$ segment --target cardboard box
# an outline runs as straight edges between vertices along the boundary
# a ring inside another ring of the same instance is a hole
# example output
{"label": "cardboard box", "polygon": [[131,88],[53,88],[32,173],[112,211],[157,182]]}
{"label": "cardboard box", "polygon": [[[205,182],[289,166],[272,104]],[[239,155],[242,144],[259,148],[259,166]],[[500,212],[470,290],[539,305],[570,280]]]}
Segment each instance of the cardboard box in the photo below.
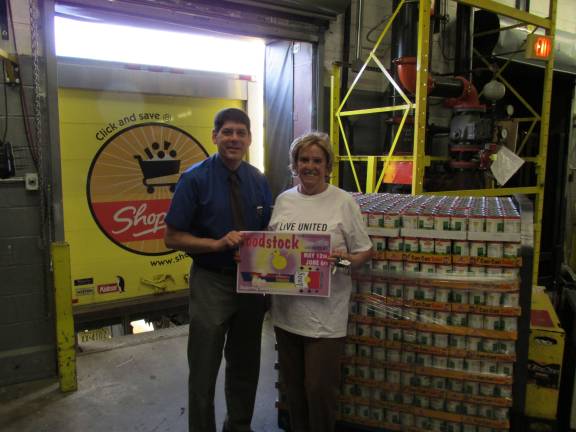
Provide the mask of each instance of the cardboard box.
{"label": "cardboard box", "polygon": [[532,296],[531,324],[530,331],[528,360],[525,414],[531,417],[550,419],[556,419],[565,337],[565,332],[560,326],[559,320],[548,296],[540,287],[535,287]]}

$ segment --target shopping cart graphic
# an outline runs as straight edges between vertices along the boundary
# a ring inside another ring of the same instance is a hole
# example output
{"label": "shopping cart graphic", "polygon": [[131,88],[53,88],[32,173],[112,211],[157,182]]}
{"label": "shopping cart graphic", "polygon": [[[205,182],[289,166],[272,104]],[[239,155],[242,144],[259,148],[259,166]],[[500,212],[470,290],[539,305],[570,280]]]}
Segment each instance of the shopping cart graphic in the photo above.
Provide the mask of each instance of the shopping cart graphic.
{"label": "shopping cart graphic", "polygon": [[[163,159],[166,155],[164,151],[157,151],[155,157],[148,147],[144,151],[150,160],[144,160],[141,155],[133,155],[138,162],[143,176],[143,183],[146,187],[148,193],[153,193],[156,187],[160,187],[164,186],[169,187],[170,191],[174,192],[177,179],[176,175],[179,173],[181,160],[177,159]],[[152,148],[156,151],[159,147],[158,143],[153,143]],[[164,149],[167,150],[170,145],[170,142],[164,142]],[[176,156],[176,152],[173,150],[169,153],[171,157]]]}

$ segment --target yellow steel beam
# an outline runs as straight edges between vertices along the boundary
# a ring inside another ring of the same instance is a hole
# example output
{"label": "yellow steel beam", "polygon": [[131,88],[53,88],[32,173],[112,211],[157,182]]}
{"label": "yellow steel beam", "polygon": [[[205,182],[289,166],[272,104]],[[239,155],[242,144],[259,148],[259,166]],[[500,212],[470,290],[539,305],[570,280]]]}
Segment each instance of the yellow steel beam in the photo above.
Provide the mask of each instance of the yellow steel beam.
{"label": "yellow steel beam", "polygon": [[74,323],[72,309],[72,294],[70,266],[70,256],[69,245],[66,243],[52,243],[51,248],[55,300],[56,320],[57,358],[58,364],[59,382],[61,391],[65,392],[77,390],[76,355],[75,348],[76,342],[74,328]]}
{"label": "yellow steel beam", "polygon": [[18,58],[13,54],[9,53],[3,49],[0,49],[0,58],[4,59],[16,65],[18,64]]}
{"label": "yellow steel beam", "polygon": [[[498,67],[497,73],[495,74],[495,78],[501,77],[506,68],[511,64],[513,60],[516,60],[519,56],[519,54],[523,54],[523,50],[525,48],[526,40],[525,40],[520,47],[522,50],[514,53],[508,57],[504,65]],[[515,25],[502,28],[496,31],[501,31],[505,29],[526,26],[528,25],[524,23],[520,23]],[[534,33],[536,31],[537,27],[530,26],[530,27],[534,27],[533,28],[530,34]],[[520,101],[524,102],[523,100]]]}
{"label": "yellow steel beam", "polygon": [[532,114],[535,117],[539,120],[540,120],[540,116],[534,109],[520,94],[507,80],[497,73],[496,75],[498,75],[498,79],[509,89]]}
{"label": "yellow steel beam", "polygon": [[[499,69],[495,72],[494,78],[500,80],[510,92],[512,92],[517,99],[529,110],[534,117],[540,120],[540,116],[534,109],[519,93],[506,79],[501,76],[503,70]],[[474,52],[480,59],[488,68],[493,68],[493,65],[488,62],[481,53],[474,49]]]}
{"label": "yellow steel beam", "polygon": [[482,32],[474,33],[473,37],[476,38],[486,36],[492,34],[499,33],[503,31],[509,30],[521,27],[525,27],[528,25],[525,23],[518,23],[516,24],[507,26],[498,28],[499,29],[490,30]]}
{"label": "yellow steel beam", "polygon": [[337,116],[349,116],[371,114],[389,112],[393,111],[404,110],[412,108],[412,103],[407,105],[400,105],[385,107],[369,108],[354,110],[346,111],[342,111],[337,114]]}
{"label": "yellow steel beam", "polygon": [[396,17],[403,6],[405,2],[405,0],[400,0],[396,8],[385,26],[379,36],[370,54],[370,56],[371,56],[376,53],[376,52],[380,45],[384,37],[387,33]]}
{"label": "yellow steel beam", "polygon": [[515,54],[511,56],[506,60],[505,64],[498,68],[497,72],[494,77],[495,78],[500,77],[504,71],[512,62],[512,60],[516,58],[516,54]]}
{"label": "yellow steel beam", "polygon": [[536,26],[548,29],[552,26],[551,19],[537,16],[503,4],[493,0],[455,0],[459,3],[486,10],[515,19],[522,22],[532,24]]}
{"label": "yellow steel beam", "polygon": [[515,88],[510,84],[501,76],[497,77],[520,101],[532,114],[537,120],[540,120],[540,116],[525,99],[521,96],[519,92],[517,92]]}
{"label": "yellow steel beam", "polygon": [[417,61],[417,73],[415,103],[414,139],[413,154],[414,158],[412,178],[412,194],[418,194],[423,192],[423,183],[425,168],[424,164],[427,115],[428,79],[429,56],[430,42],[429,38],[430,32],[430,18],[431,4],[430,0],[420,0],[419,7],[418,38]]}
{"label": "yellow steel beam", "polygon": [[370,56],[378,66],[382,72],[398,93],[402,98],[406,104],[412,107],[412,104],[400,86],[396,82],[380,61],[374,53],[372,52]]}
{"label": "yellow steel beam", "polygon": [[446,191],[424,192],[424,194],[429,195],[463,196],[504,196],[517,194],[534,195],[538,193],[539,189],[537,186],[530,186],[528,187],[515,187],[509,188],[487,189],[478,189],[462,190]]}
{"label": "yellow steel beam", "polygon": [[534,252],[533,283],[537,284],[538,278],[540,250],[541,232],[544,198],[546,169],[548,146],[550,113],[552,94],[552,87],[554,68],[554,56],[556,25],[557,5],[556,0],[550,0],[549,8],[550,24],[547,34],[550,38],[552,42],[552,47],[550,57],[546,63],[544,81],[544,86],[542,98],[542,108],[540,128],[540,149],[537,157],[538,161],[536,167],[537,183],[539,190],[535,200],[534,209],[534,224],[535,228],[534,237]]}
{"label": "yellow steel beam", "polygon": [[[345,156],[339,156],[334,158],[341,161],[346,160],[351,160],[357,162],[367,162],[370,158],[374,157],[379,162],[384,162],[389,159],[392,162],[412,162],[414,158],[410,155],[402,156],[391,156],[391,157],[379,155],[353,155],[349,157]],[[445,161],[449,158],[439,157],[433,157],[427,156],[426,159],[427,167],[431,160],[438,160]]]}
{"label": "yellow steel beam", "polygon": [[[337,162],[339,159],[339,130],[336,118],[336,110],[339,104],[341,75],[341,65],[337,63],[333,63],[330,84],[330,120],[329,124],[330,135],[333,151]],[[334,162],[331,175],[331,183],[337,186],[339,185],[339,164]]]}
{"label": "yellow steel beam", "polygon": [[517,155],[520,155],[534,128],[538,122],[537,118],[536,120],[533,120],[530,126],[519,147],[516,152]]}
{"label": "yellow steel beam", "polygon": [[378,187],[375,182],[376,181],[377,163],[377,158],[373,156],[369,156],[367,162],[367,169],[366,184],[365,193],[373,193]]}
{"label": "yellow steel beam", "polygon": [[340,116],[337,116],[337,120],[339,125],[340,130],[342,134],[342,138],[345,146],[346,152],[352,171],[355,182],[357,189],[358,192],[362,192],[362,188],[361,188],[357,173],[353,162],[350,158],[351,158],[351,154],[348,141],[346,136],[344,132],[344,129],[341,118]]}

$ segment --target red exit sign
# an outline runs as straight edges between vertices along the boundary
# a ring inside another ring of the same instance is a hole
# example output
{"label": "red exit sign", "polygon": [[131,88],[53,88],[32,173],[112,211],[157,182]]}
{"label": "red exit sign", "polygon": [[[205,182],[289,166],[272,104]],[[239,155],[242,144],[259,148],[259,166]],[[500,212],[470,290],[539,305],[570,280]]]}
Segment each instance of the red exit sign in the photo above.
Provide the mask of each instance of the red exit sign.
{"label": "red exit sign", "polygon": [[529,59],[533,59],[548,60],[552,51],[552,39],[548,36],[533,34],[528,35],[526,42],[525,58]]}

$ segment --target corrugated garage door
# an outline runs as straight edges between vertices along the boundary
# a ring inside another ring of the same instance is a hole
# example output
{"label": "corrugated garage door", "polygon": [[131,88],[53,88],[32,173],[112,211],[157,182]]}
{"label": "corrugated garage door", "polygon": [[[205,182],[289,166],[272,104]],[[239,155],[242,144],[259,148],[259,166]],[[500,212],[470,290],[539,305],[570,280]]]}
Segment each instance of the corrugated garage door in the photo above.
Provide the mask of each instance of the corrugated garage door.
{"label": "corrugated garage door", "polygon": [[214,31],[271,38],[317,42],[331,20],[344,11],[350,0],[234,0],[227,1],[217,0],[212,1],[148,0],[117,0],[113,2],[106,0],[68,0],[57,2],[56,11],[59,15],[76,17],[91,20],[105,17],[106,21],[117,21],[125,24],[128,19],[132,24],[138,19],[144,24],[156,26],[167,26],[172,30],[178,25]]}

